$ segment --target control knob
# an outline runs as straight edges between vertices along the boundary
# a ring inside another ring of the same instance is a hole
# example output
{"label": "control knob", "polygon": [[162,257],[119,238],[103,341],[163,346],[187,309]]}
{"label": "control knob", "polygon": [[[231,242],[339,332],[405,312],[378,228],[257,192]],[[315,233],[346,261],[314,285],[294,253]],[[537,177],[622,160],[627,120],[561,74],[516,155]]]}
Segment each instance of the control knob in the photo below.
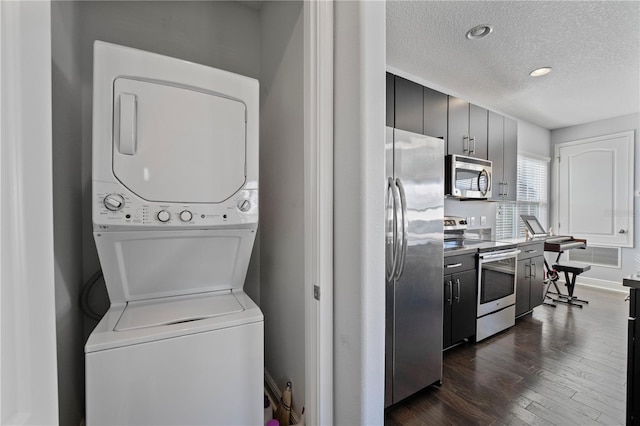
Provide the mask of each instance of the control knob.
{"label": "control knob", "polygon": [[123,208],[125,203],[124,199],[121,195],[114,193],[106,195],[103,201],[104,205],[108,210],[113,211],[117,211]]}
{"label": "control knob", "polygon": [[251,207],[251,204],[249,200],[245,199],[241,200],[240,200],[237,205],[238,209],[243,212],[247,212]]}
{"label": "control knob", "polygon": [[193,217],[192,213],[188,210],[183,210],[180,214],[179,216],[181,221],[186,222],[187,222],[191,221]]}
{"label": "control knob", "polygon": [[157,213],[157,219],[161,222],[165,223],[169,221],[170,219],[170,213],[166,210],[162,210]]}

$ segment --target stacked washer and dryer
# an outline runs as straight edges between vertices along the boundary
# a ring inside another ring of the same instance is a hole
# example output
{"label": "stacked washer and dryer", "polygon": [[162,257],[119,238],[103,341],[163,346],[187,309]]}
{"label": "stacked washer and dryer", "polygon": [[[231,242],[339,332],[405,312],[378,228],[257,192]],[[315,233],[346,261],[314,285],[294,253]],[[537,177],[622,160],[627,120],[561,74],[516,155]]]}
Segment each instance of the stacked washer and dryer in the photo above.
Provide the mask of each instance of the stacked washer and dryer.
{"label": "stacked washer and dryer", "polygon": [[85,345],[87,425],[134,425],[259,424],[263,422],[263,316],[256,304],[242,291],[258,225],[258,84],[257,80],[182,60],[97,41],[94,46],[93,137],[93,232],[111,305]]}

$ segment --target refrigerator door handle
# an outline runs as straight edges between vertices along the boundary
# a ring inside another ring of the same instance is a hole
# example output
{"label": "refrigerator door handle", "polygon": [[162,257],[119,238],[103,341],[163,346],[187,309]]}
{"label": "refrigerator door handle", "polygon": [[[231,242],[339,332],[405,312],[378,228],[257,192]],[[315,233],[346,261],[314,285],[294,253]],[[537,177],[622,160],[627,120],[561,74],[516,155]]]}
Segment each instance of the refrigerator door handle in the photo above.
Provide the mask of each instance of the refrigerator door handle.
{"label": "refrigerator door handle", "polygon": [[[391,251],[387,253],[387,261],[386,280],[392,280],[395,274],[397,267],[397,260],[399,248],[398,231],[398,212],[399,198],[395,189],[395,184],[392,177],[389,177],[387,187],[386,214],[387,215],[389,214],[389,206],[391,203],[392,215],[391,219],[392,227],[386,231],[390,231],[391,235],[386,237],[391,239],[391,243],[387,245],[387,249]],[[390,217],[386,216],[386,220],[388,221]]]}
{"label": "refrigerator door handle", "polygon": [[402,215],[402,221],[401,219],[402,228],[402,232],[401,234],[402,238],[401,251],[399,263],[398,268],[395,279],[399,280],[402,275],[404,271],[404,267],[406,258],[408,241],[407,235],[408,233],[408,217],[407,212],[406,197],[404,187],[402,182],[400,178],[396,178],[396,186],[398,189],[400,197],[400,207]]}

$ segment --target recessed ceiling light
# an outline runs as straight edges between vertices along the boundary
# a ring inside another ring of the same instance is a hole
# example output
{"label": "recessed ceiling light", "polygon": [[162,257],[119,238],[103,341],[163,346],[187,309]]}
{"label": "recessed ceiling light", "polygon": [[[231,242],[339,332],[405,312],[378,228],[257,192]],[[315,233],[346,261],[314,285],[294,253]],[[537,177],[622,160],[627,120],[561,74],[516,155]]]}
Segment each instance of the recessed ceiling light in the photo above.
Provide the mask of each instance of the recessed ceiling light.
{"label": "recessed ceiling light", "polygon": [[538,68],[530,72],[530,76],[535,77],[537,77],[545,75],[551,72],[552,68],[550,67],[540,67],[542,68]]}
{"label": "recessed ceiling light", "polygon": [[471,29],[466,33],[466,37],[471,40],[474,40],[483,38],[490,34],[493,30],[492,26],[487,24],[483,24],[475,27]]}

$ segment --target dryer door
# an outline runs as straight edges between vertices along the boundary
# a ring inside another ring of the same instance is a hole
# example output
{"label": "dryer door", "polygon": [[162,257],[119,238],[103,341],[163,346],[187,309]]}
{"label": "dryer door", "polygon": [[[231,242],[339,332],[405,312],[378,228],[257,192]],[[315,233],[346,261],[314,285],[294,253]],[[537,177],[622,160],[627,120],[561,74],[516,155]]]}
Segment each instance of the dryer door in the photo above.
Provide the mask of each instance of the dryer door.
{"label": "dryer door", "polygon": [[131,191],[147,201],[189,203],[220,203],[235,194],[245,184],[246,150],[246,107],[243,102],[213,93],[159,83],[118,77],[114,82],[113,115],[113,172],[117,179]]}

